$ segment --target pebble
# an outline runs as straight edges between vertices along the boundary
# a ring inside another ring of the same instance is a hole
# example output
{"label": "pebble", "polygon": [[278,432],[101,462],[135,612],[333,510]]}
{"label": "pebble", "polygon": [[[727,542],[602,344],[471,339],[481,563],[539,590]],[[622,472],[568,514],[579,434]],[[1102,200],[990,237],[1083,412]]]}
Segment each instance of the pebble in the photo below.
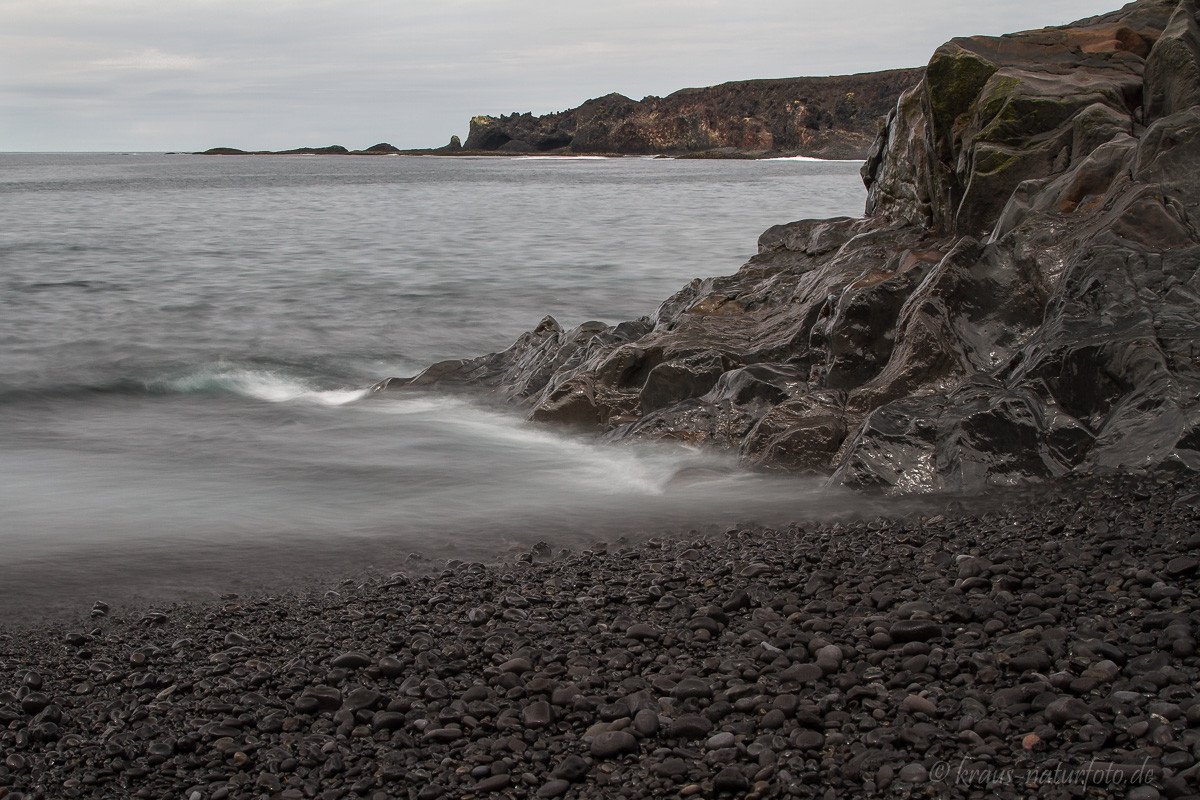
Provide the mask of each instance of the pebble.
{"label": "pebble", "polygon": [[570,782],[562,779],[552,779],[541,786],[536,793],[537,798],[553,798],[558,797],[566,793],[570,787]]}
{"label": "pebble", "polygon": [[373,663],[372,659],[361,653],[357,652],[348,652],[337,656],[331,662],[331,666],[336,668],[353,669],[357,669],[369,666]]}
{"label": "pebble", "polygon": [[654,626],[643,623],[635,623],[626,630],[626,636],[632,639],[646,641],[644,640],[657,641],[662,638],[662,631]]}
{"label": "pebble", "polygon": [[820,648],[816,656],[815,663],[821,669],[823,673],[828,674],[837,671],[842,661],[843,655],[840,647],[831,644]]}
{"label": "pebble", "polygon": [[548,726],[553,720],[553,713],[550,703],[546,701],[537,701],[525,707],[522,711],[522,721],[526,728],[534,729]]}
{"label": "pebble", "polygon": [[378,665],[381,675],[388,678],[395,678],[400,677],[406,674],[407,670],[405,663],[393,656],[385,656],[379,660]]}
{"label": "pebble", "polygon": [[750,786],[749,782],[741,771],[735,767],[730,766],[723,769],[714,776],[713,781],[714,788],[719,792],[731,792],[738,793],[745,792]]}
{"label": "pebble", "polygon": [[712,723],[707,717],[696,714],[690,714],[681,716],[673,720],[670,727],[670,733],[672,737],[690,740],[700,739],[708,735],[712,729]]}
{"label": "pebble", "polygon": [[532,670],[532,665],[529,659],[524,657],[517,657],[509,660],[500,665],[499,670],[502,673],[523,674]]}
{"label": "pebble", "polygon": [[915,642],[925,642],[941,636],[941,628],[935,621],[923,619],[898,620],[889,627],[888,634],[895,643]]}
{"label": "pebble", "polygon": [[902,702],[902,707],[913,713],[919,713],[934,717],[937,713],[937,708],[935,704],[927,698],[917,695],[908,695]]}
{"label": "pebble", "polygon": [[496,792],[506,788],[512,783],[511,777],[507,774],[498,774],[482,780],[474,786],[475,793],[487,793]]}
{"label": "pebble", "polygon": [[1056,726],[1060,727],[1065,724],[1074,721],[1081,720],[1091,713],[1088,705],[1078,698],[1071,697],[1056,699],[1048,705],[1043,713],[1047,721]]}
{"label": "pebble", "polygon": [[1188,556],[1180,556],[1170,560],[1165,567],[1166,574],[1174,578],[1176,578],[1194,573],[1200,565],[1200,561],[1196,557]]}
{"label": "pebble", "polygon": [[583,758],[577,755],[572,754],[566,756],[551,772],[551,778],[562,779],[572,783],[582,780],[587,774],[589,770],[589,765]]}
{"label": "pebble", "polygon": [[611,758],[624,753],[635,751],[638,746],[636,737],[626,731],[605,731],[596,735],[593,739],[590,746],[591,755],[598,758]]}
{"label": "pebble", "polygon": [[676,684],[670,693],[672,697],[679,699],[700,698],[711,698],[713,693],[711,688],[707,681],[697,678],[685,678]]}
{"label": "pebble", "polygon": [[732,747],[735,742],[735,737],[733,733],[727,732],[720,732],[708,738],[705,744],[706,748],[710,750]]}
{"label": "pebble", "polygon": [[660,729],[660,723],[658,715],[654,710],[648,708],[644,708],[635,713],[633,718],[631,727],[635,732],[644,737],[652,737],[657,735]]}

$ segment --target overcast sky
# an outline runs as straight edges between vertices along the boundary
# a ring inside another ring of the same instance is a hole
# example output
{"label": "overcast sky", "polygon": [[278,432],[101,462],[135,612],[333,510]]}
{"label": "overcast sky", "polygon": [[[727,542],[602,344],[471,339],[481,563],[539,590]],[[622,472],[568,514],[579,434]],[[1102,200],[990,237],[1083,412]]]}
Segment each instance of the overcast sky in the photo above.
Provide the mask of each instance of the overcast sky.
{"label": "overcast sky", "polygon": [[636,98],[740,79],[839,74],[923,65],[937,45],[956,35],[1002,33],[1064,23],[1121,7],[1120,0],[589,0],[295,0],[0,0],[0,151],[197,150],[215,146],[267,149],[341,144],[356,150],[385,140],[400,147],[440,147],[454,133],[465,139],[471,115],[532,111],[535,115],[573,107],[589,98],[615,91]]}

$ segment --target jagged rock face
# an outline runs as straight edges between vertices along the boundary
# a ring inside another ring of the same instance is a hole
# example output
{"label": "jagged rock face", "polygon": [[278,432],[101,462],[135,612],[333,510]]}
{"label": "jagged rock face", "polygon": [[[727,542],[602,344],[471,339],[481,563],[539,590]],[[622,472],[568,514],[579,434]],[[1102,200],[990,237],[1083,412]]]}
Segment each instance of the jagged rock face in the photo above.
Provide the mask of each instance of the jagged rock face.
{"label": "jagged rock face", "polygon": [[1144,0],[1071,26],[1002,37],[957,39],[936,51],[924,79],[902,94],[862,169],[870,193],[866,218],[799,221],[770,228],[759,239],[759,253],[735,275],[694,281],[662,305],[654,317],[610,328],[593,322],[568,331],[549,318],[503,353],[435,366],[393,386],[478,385],[528,409],[532,419],[588,426],[611,438],[671,438],[736,452],[752,467],[823,473],[842,484],[896,491],[982,488],[1093,470],[1126,469],[1169,463],[1200,469],[1200,53],[1200,28],[1192,1]]}
{"label": "jagged rock face", "polygon": [[692,153],[727,149],[745,153],[786,152],[834,158],[861,158],[878,132],[878,120],[887,113],[901,91],[920,77],[921,70],[909,69],[848,76],[742,81],[706,88],[681,90],[664,98],[648,97],[638,102],[617,93],[590,100],[575,109],[537,117],[527,113],[497,117],[479,116],[472,119],[465,150],[506,152],[558,152],[632,154]]}

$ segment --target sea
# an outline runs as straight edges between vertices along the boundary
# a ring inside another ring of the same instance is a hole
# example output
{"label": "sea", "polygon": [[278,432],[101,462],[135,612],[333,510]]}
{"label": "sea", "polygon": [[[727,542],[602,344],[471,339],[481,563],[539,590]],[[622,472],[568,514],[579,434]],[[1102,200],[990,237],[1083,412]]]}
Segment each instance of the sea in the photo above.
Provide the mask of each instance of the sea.
{"label": "sea", "polygon": [[447,561],[506,562],[544,541],[555,554],[654,538],[698,537],[736,526],[847,514],[862,506],[816,480],[746,472],[728,455],[663,444],[606,444],[589,435],[533,423],[485,398],[429,392],[370,394],[369,387],[387,377],[412,375],[431,363],[501,350],[548,314],[567,327],[592,319],[612,323],[644,316],[693,278],[733,273],[755,253],[757,235],[771,225],[798,219],[861,214],[865,198],[857,163],[807,160],[677,160],[665,158],[240,156],[132,154],[0,154],[0,622],[85,613],[96,600],[140,606],[328,584],[364,576],[444,568]]}

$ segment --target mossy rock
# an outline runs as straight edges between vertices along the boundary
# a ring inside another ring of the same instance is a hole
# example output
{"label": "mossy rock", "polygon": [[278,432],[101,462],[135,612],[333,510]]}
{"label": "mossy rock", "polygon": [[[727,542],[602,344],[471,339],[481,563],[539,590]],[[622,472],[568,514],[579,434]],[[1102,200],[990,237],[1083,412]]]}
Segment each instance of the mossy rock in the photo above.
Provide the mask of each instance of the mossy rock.
{"label": "mossy rock", "polygon": [[1014,93],[980,132],[977,139],[993,142],[1018,145],[1044,133],[1055,130],[1070,120],[1081,108],[1091,104],[1095,97],[1041,97]]}
{"label": "mossy rock", "polygon": [[975,103],[975,118],[979,127],[983,128],[1000,115],[1012,98],[1017,92],[1021,84],[1020,80],[1016,76],[999,73],[991,76],[979,94]]}
{"label": "mossy rock", "polygon": [[970,111],[980,93],[998,67],[990,61],[951,42],[938,49],[929,63],[925,77],[927,94],[934,127],[934,139],[941,157],[948,161],[952,158],[953,131],[959,118]]}
{"label": "mossy rock", "polygon": [[973,174],[987,176],[998,175],[1018,163],[1021,159],[1021,152],[1007,147],[981,146],[974,151]]}

